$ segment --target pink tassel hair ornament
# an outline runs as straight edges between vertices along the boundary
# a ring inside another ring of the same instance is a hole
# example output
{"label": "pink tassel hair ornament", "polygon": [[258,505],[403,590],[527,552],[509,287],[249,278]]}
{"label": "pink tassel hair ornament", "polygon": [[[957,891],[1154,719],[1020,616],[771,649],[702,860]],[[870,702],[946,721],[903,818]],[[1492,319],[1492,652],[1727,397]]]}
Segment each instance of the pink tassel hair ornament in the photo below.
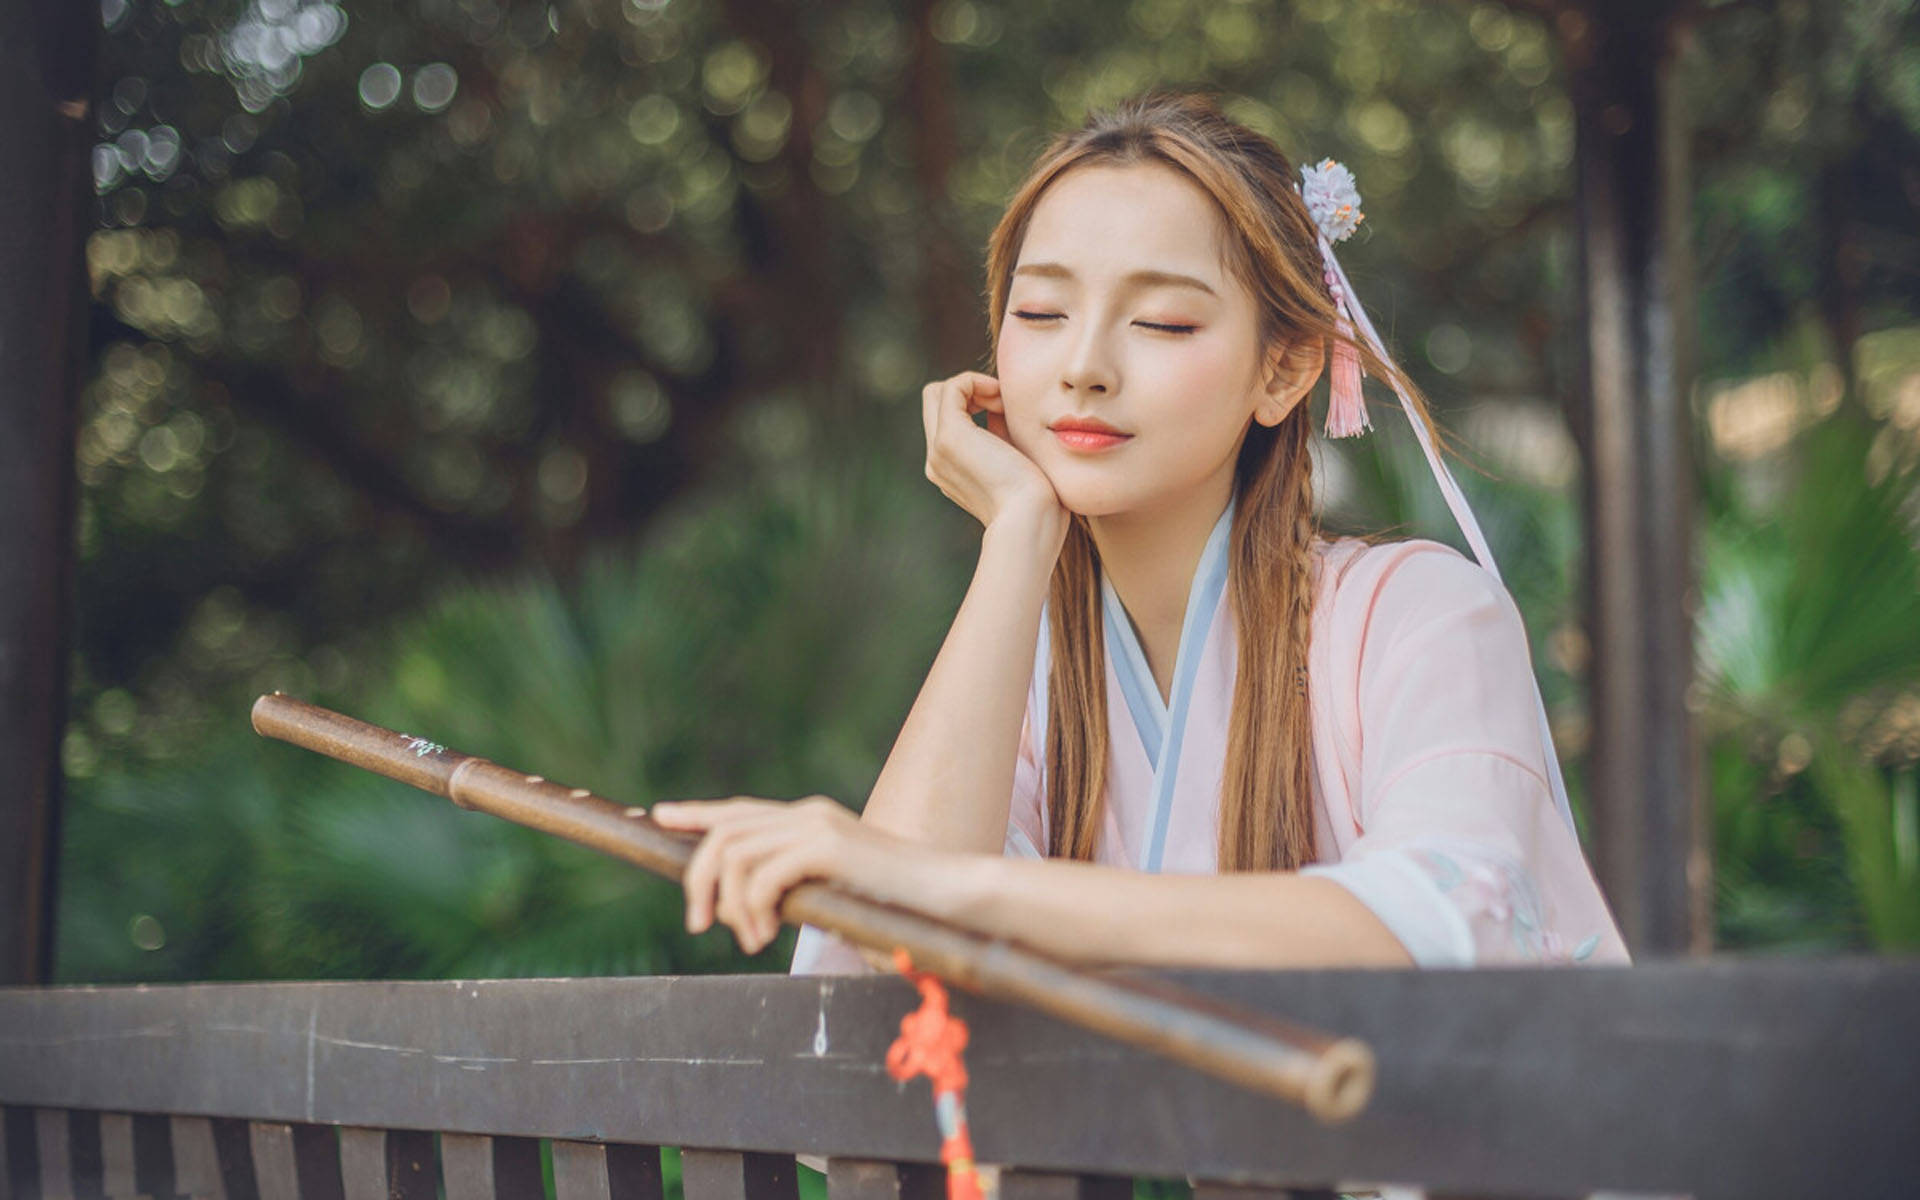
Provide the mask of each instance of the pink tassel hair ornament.
{"label": "pink tassel hair ornament", "polygon": [[1351,171],[1329,157],[1316,165],[1302,166],[1299,190],[1319,230],[1324,266],[1324,279],[1336,306],[1338,335],[1333,358],[1328,414],[1325,432],[1330,439],[1360,435],[1372,428],[1362,392],[1363,370],[1354,339],[1354,325],[1350,317],[1353,301],[1344,288],[1332,258],[1331,244],[1348,238],[1364,217],[1360,207],[1360,198]]}

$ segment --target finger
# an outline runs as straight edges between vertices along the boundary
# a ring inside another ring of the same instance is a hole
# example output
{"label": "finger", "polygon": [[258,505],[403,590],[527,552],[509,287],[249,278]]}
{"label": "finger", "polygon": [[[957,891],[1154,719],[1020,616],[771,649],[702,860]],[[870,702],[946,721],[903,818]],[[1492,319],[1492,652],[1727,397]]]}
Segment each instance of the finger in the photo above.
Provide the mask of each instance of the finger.
{"label": "finger", "polygon": [[733,930],[736,942],[743,952],[749,952],[756,936],[756,920],[740,903],[746,874],[752,862],[741,853],[738,846],[732,846],[724,857],[721,869],[719,890],[716,905],[716,916]]}
{"label": "finger", "polygon": [[966,381],[965,376],[958,376],[947,382],[945,389],[946,401],[945,408],[951,413],[970,417],[973,412],[978,411],[972,386]]}
{"label": "finger", "polygon": [[719,871],[723,865],[729,844],[741,835],[742,827],[729,825],[708,832],[696,847],[683,872],[683,887],[686,897],[685,926],[690,933],[699,933],[710,927],[714,918]]}
{"label": "finger", "polygon": [[994,377],[976,372],[966,374],[962,390],[967,398],[967,412],[988,411],[992,412],[1003,411],[1004,405],[1000,384]]}
{"label": "finger", "polygon": [[986,424],[987,429],[996,436],[1010,443],[1010,437],[1006,419],[1003,412],[997,411],[989,411]]}
{"label": "finger", "polygon": [[768,855],[756,864],[745,885],[743,904],[751,911],[762,916],[763,944],[775,937],[784,922],[779,912],[780,903],[791,888],[809,879],[824,877],[829,873],[820,859],[817,845],[810,843],[795,843]]}
{"label": "finger", "polygon": [[744,831],[724,848],[716,915],[734,929],[743,949],[748,950],[757,943],[763,945],[777,933],[782,922],[775,908],[776,894],[770,901],[753,881],[766,859],[798,848],[817,851],[818,837],[809,820],[803,824],[790,819]]}
{"label": "finger", "polygon": [[719,823],[729,822],[749,813],[761,812],[778,806],[782,803],[755,798],[738,797],[727,799],[663,802],[653,805],[652,813],[656,822],[683,828],[707,828]]}
{"label": "finger", "polygon": [[1000,381],[994,376],[979,371],[966,371],[958,374],[955,378],[962,381],[970,394],[980,393],[998,395],[1001,389]]}
{"label": "finger", "polygon": [[723,880],[721,904],[730,906],[733,921],[746,930],[750,939],[763,946],[777,935],[784,922],[778,905],[786,890],[797,878],[787,870],[775,876],[769,884],[769,863],[807,864],[807,874],[824,874],[818,836],[807,829],[788,826],[777,830],[764,830],[754,837],[742,839],[729,849],[729,865],[738,867]]}
{"label": "finger", "polygon": [[718,849],[714,836],[710,834],[703,837],[688,860],[681,876],[685,895],[684,925],[689,933],[696,934],[704,931],[711,922],[706,915],[710,908],[715,866],[714,857]]}

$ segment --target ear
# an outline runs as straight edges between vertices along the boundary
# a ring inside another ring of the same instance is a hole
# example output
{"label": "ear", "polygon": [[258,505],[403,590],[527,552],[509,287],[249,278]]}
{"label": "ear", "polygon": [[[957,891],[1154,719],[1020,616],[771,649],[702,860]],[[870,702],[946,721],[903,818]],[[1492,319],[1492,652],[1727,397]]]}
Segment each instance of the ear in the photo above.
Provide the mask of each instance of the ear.
{"label": "ear", "polygon": [[1256,405],[1253,419],[1265,426],[1274,426],[1287,417],[1303,399],[1322,375],[1326,356],[1318,338],[1301,337],[1290,342],[1282,342],[1269,354],[1261,395]]}

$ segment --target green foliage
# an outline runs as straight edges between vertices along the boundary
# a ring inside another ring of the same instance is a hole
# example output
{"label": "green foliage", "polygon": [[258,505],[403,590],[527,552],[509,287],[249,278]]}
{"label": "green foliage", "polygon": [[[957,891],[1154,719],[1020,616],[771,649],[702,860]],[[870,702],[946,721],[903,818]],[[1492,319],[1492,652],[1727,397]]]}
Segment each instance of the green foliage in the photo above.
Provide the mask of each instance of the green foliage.
{"label": "green foliage", "polygon": [[[893,478],[849,469],[787,495],[759,486],[720,495],[656,531],[643,547],[613,545],[591,554],[573,587],[541,574],[456,588],[390,632],[391,678],[352,695],[315,697],[330,707],[630,803],[741,792],[788,797],[796,780],[859,808],[943,629],[968,560],[963,518],[933,516],[924,494],[900,494]],[[61,978],[499,977],[785,969],[790,938],[745,961],[723,927],[692,938],[682,929],[680,889],[601,855],[252,734],[237,695],[228,722],[181,769],[104,772],[74,788],[66,847]]]}
{"label": "green foliage", "polygon": [[[1775,941],[1788,926],[1816,945],[1845,946],[1864,938],[1887,950],[1920,945],[1920,866],[1913,851],[1913,773],[1920,746],[1902,741],[1884,719],[1896,700],[1920,690],[1920,467],[1901,430],[1867,422],[1846,410],[1813,426],[1792,449],[1791,476],[1774,499],[1752,499],[1730,484],[1707,489],[1716,504],[1703,531],[1701,605],[1696,617],[1703,734],[1708,740],[1723,898],[1723,933],[1732,944]],[[1822,894],[1838,910],[1810,921],[1795,917],[1794,907]],[[1848,890],[1851,903],[1834,904]]]}

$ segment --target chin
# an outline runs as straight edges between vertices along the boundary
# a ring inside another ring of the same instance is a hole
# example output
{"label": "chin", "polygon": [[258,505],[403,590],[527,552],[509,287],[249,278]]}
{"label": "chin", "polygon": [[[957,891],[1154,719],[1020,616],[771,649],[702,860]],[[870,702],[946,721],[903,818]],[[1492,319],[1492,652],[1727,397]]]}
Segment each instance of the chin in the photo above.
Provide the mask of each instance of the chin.
{"label": "chin", "polygon": [[1069,512],[1082,517],[1104,517],[1126,512],[1138,506],[1139,498],[1129,489],[1114,486],[1113,481],[1076,478],[1069,474],[1050,472],[1049,477],[1063,507]]}

